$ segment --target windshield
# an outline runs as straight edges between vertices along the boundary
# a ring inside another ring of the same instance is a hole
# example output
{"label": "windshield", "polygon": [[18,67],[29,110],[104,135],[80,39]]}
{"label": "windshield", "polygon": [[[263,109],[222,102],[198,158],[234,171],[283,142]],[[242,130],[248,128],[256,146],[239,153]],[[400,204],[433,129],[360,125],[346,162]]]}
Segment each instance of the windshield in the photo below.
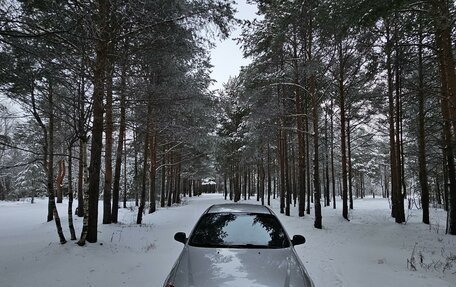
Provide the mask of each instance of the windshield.
{"label": "windshield", "polygon": [[189,245],[201,247],[221,247],[244,248],[284,248],[289,247],[289,242],[281,225],[275,216],[268,214],[234,213],[210,213],[204,215],[197,224],[193,233],[189,241]]}

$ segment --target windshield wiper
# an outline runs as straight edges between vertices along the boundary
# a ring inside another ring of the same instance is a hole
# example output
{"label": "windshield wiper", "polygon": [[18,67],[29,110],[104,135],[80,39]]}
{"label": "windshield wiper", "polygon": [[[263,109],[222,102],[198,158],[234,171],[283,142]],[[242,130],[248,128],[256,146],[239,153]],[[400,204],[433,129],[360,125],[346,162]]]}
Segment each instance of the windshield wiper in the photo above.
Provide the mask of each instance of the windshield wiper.
{"label": "windshield wiper", "polygon": [[198,247],[215,248],[219,247],[223,247],[225,246],[220,244],[214,243],[190,243],[189,245],[191,246]]}
{"label": "windshield wiper", "polygon": [[270,247],[266,245],[250,244],[239,244],[237,245],[226,245],[227,247],[232,248],[239,248],[256,249],[263,249],[270,248]]}
{"label": "windshield wiper", "polygon": [[208,248],[229,248],[250,249],[271,249],[284,248],[280,246],[272,246],[256,244],[227,244],[207,243],[200,243],[194,244],[196,243],[191,243],[190,246]]}

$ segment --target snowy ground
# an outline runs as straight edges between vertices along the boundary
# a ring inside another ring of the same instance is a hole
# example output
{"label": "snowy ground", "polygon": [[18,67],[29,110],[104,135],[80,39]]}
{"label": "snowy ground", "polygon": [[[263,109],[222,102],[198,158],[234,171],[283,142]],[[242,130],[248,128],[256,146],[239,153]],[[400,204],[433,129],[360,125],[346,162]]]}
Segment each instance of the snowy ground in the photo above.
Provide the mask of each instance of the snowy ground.
{"label": "snowy ground", "polygon": [[[160,287],[182,248],[182,244],[173,240],[174,233],[178,231],[189,232],[203,211],[212,204],[224,202],[222,195],[203,195],[197,198],[185,199],[183,205],[159,210],[154,214],[145,216],[143,226],[135,225],[136,213],[131,209],[120,209],[120,224],[99,225],[99,243],[79,247],[71,241],[64,245],[59,244],[54,222],[46,223],[47,200],[39,200],[33,205],[28,202],[0,202],[0,287],[19,287],[42,286],[52,287],[119,286],[137,286]],[[347,222],[341,218],[340,202],[337,210],[327,207],[323,209],[323,230],[313,229],[313,215],[307,215],[303,218],[297,218],[295,208],[291,217],[282,216],[277,209],[279,202],[273,201],[273,208],[290,235],[304,234],[308,243],[295,247],[317,286],[348,286],[352,287],[379,286],[456,286],[456,236],[444,235],[446,213],[440,210],[431,210],[431,226],[420,224],[421,212],[416,210],[409,212],[407,224],[399,225],[390,218],[388,201],[381,199],[355,200],[355,209],[351,214],[351,221]],[[67,225],[66,203],[58,205],[67,240],[69,236]],[[415,256],[416,271],[411,271],[406,262]],[[79,237],[82,220],[76,217],[75,223]],[[100,201],[100,214],[103,205]]]}

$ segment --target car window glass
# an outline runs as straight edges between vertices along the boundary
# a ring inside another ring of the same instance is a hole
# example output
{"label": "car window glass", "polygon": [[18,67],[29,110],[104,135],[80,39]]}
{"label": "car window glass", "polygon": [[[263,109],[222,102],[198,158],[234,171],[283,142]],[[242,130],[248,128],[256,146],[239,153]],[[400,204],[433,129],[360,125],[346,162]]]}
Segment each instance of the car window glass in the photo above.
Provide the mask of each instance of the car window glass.
{"label": "car window glass", "polygon": [[288,247],[289,243],[279,222],[273,215],[265,214],[240,214],[219,213],[215,214],[205,214],[198,223],[190,239],[189,244],[193,246],[212,247],[229,247],[252,248],[281,248]]}

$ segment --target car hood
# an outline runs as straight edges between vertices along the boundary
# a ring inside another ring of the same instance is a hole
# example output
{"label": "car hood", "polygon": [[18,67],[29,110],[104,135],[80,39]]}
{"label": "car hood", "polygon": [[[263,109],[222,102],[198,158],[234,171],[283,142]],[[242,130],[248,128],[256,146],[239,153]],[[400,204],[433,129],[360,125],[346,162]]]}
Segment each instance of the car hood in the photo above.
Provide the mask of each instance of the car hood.
{"label": "car hood", "polygon": [[222,248],[211,248],[193,247],[186,245],[175,267],[172,280],[175,287],[188,287],[192,286],[199,287],[240,287],[244,286],[255,287],[309,287],[313,285],[300,261],[292,248],[274,249],[244,249]]}

